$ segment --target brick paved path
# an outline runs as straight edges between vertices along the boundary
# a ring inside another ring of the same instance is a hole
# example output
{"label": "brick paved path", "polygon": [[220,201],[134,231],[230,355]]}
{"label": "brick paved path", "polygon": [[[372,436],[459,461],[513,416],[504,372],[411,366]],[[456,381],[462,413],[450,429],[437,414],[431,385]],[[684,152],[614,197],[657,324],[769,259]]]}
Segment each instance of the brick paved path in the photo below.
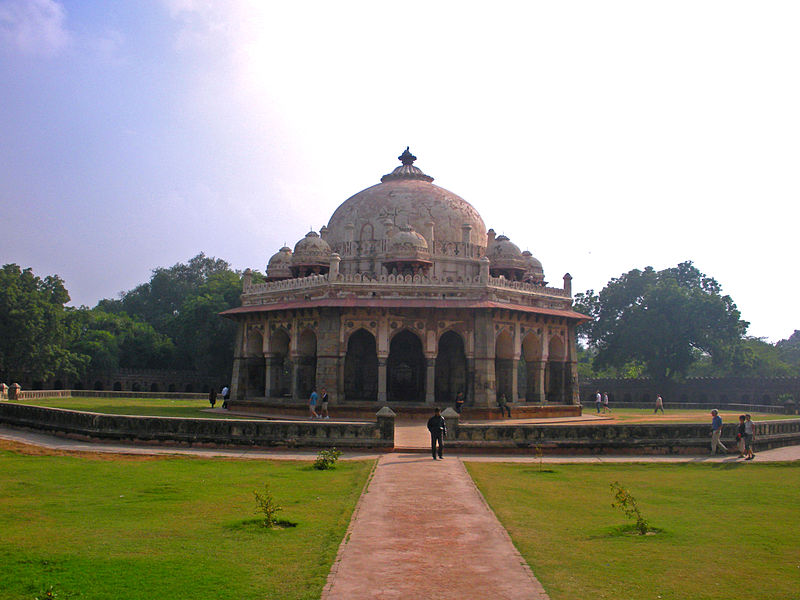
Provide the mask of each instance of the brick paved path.
{"label": "brick paved path", "polygon": [[361,498],[348,535],[342,545],[322,596],[322,600],[460,599],[537,600],[548,598],[545,592],[513,545],[509,537],[476,489],[459,458],[445,455],[445,459],[434,461],[429,454],[389,454],[381,457],[366,492]]}

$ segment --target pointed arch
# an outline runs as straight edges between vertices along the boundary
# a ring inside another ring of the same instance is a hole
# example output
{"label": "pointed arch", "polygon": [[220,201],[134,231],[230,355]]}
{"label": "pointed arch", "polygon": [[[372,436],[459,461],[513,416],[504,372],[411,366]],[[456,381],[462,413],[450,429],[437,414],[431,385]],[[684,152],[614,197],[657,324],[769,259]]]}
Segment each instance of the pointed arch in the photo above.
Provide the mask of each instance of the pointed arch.
{"label": "pointed arch", "polygon": [[439,338],[435,366],[435,401],[440,404],[446,403],[451,404],[455,401],[456,395],[460,393],[466,396],[467,388],[467,367],[464,340],[460,334],[452,330],[448,330]]}
{"label": "pointed arch", "polygon": [[377,400],[378,386],[378,371],[377,348],[375,336],[365,328],[360,328],[349,336],[347,343],[347,352],[345,357],[344,376],[345,400],[366,400],[373,401]]}
{"label": "pointed arch", "polygon": [[510,331],[504,328],[496,337],[495,346],[495,369],[496,391],[497,396],[504,395],[508,400],[513,401],[512,394],[513,384],[512,380],[513,376],[512,371],[514,367],[514,357],[513,338]]}
{"label": "pointed arch", "polygon": [[424,354],[422,341],[418,335],[407,329],[403,329],[395,334],[391,339],[387,367],[387,397],[389,401],[422,402],[425,397],[426,362]]}

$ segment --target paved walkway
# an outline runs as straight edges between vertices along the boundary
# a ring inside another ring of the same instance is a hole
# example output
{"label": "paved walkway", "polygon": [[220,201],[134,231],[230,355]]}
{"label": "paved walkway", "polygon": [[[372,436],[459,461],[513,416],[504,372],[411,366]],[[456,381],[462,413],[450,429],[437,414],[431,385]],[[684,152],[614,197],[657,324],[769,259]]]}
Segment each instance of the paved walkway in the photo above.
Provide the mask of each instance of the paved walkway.
{"label": "paved walkway", "polygon": [[349,531],[341,547],[321,600],[348,600],[366,598],[378,600],[491,598],[501,600],[539,600],[548,598],[544,590],[512,543],[508,535],[475,487],[459,458],[447,456],[442,460],[433,461],[430,455],[392,453],[381,457],[366,492],[360,500]]}

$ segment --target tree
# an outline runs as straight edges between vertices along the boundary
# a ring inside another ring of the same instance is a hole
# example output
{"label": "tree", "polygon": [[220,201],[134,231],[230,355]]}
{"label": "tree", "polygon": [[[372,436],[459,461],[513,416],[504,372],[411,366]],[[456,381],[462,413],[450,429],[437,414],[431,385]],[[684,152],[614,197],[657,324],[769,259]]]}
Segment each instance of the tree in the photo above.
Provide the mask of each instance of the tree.
{"label": "tree", "polygon": [[575,309],[594,318],[579,329],[579,334],[595,352],[593,363],[596,368],[614,368],[621,370],[637,364],[643,365],[645,374],[658,381],[685,376],[690,366],[706,354],[716,363],[730,362],[747,328],[730,296],[722,295],[720,283],[700,272],[691,262],[684,262],[673,268],[657,271],[650,267],[641,270],[635,269],[612,280],[597,294],[592,290],[576,295]]}
{"label": "tree", "polygon": [[206,256],[201,252],[185,264],[179,263],[169,268],[156,268],[150,280],[123,294],[119,300],[102,300],[96,308],[108,313],[128,315],[134,319],[148,324],[159,334],[167,337],[174,342],[174,358],[170,365],[179,368],[196,370],[225,379],[229,377],[235,337],[235,325],[217,314],[238,305],[241,292],[241,274],[232,270],[226,261]]}
{"label": "tree", "polygon": [[68,331],[65,321],[66,312],[64,304],[69,301],[69,295],[61,279],[55,274],[42,279],[34,275],[31,268],[22,270],[17,264],[5,264],[0,271],[0,377],[7,382],[26,379],[43,380],[56,375],[75,375],[84,369],[88,360],[86,356],[69,350],[66,346]]}

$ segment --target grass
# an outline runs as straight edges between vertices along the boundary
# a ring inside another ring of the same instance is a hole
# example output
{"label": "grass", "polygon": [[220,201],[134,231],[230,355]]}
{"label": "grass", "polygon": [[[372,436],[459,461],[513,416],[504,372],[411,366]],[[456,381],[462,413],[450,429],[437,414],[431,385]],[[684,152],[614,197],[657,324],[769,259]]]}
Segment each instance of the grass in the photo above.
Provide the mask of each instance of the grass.
{"label": "grass", "polygon": [[[553,600],[621,598],[675,600],[749,598],[786,600],[800,597],[800,463],[747,464],[709,464],[551,465],[541,473],[537,466],[502,463],[467,463],[470,474]],[[612,508],[611,481],[618,481],[634,496],[644,516],[658,532],[647,536],[635,535],[621,511]]]}
{"label": "grass", "polygon": [[[319,597],[354,508],[373,463],[369,461],[346,461],[334,471],[319,471],[305,461],[208,460],[179,457],[113,457],[102,455],[54,455],[5,442],[0,456],[0,598],[30,600],[52,587],[58,598],[109,599],[310,599]],[[294,526],[271,529],[261,527],[252,491],[264,489],[265,481],[283,509],[278,519]]]}
{"label": "grass", "polygon": [[[106,414],[113,414],[139,416],[156,416],[225,419],[236,419],[251,418],[238,415],[233,415],[223,412],[209,412],[204,409],[210,409],[210,403],[205,399],[129,398],[103,398],[71,397],[69,398],[49,398],[25,400],[24,404]],[[222,405],[219,401],[217,407]]]}
{"label": "grass", "polygon": [[[621,408],[612,408],[612,412],[603,415],[612,418],[605,423],[701,423],[711,422],[710,410],[688,409],[666,409],[665,413],[654,414],[653,409]],[[790,419],[797,419],[798,415],[791,415],[764,413],[750,413],[754,421]],[[738,416],[745,413],[740,411],[720,409],[720,415],[725,423],[738,423]],[[583,411],[584,416],[591,416],[597,414],[594,406],[584,406]]]}

